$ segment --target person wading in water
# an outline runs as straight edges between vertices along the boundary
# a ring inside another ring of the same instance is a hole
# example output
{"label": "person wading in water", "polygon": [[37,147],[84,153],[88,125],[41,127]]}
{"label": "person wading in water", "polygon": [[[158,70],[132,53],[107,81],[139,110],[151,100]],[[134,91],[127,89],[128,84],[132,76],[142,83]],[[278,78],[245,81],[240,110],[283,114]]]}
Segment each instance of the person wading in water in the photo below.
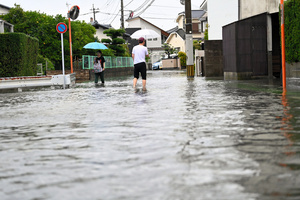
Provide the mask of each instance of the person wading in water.
{"label": "person wading in water", "polygon": [[99,84],[98,83],[99,75],[102,83],[103,86],[104,84],[104,76],[105,64],[105,60],[103,56],[102,57],[102,53],[100,49],[98,52],[97,50],[97,56],[94,61],[94,65],[95,79],[95,85]]}
{"label": "person wading in water", "polygon": [[142,37],[138,39],[139,45],[135,46],[132,51],[132,56],[134,63],[134,74],[133,87],[136,88],[137,81],[139,78],[139,74],[141,74],[142,78],[143,89],[145,92],[146,88],[146,76],[147,72],[146,67],[146,57],[149,57],[147,47],[143,46],[145,45],[145,39]]}

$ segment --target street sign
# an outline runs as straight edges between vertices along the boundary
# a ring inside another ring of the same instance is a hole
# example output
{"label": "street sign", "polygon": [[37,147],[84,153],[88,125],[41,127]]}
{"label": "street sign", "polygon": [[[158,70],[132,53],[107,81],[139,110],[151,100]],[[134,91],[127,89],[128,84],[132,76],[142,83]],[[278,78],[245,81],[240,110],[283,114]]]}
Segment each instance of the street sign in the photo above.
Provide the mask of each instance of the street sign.
{"label": "street sign", "polygon": [[65,88],[65,73],[64,58],[64,50],[63,39],[63,35],[67,30],[67,26],[66,24],[61,22],[62,23],[58,23],[56,27],[57,32],[61,34],[61,40],[62,56],[62,64],[63,78],[64,80],[63,85],[64,90]]}
{"label": "street sign", "polygon": [[61,33],[62,34],[66,32],[67,30],[67,25],[66,24],[61,22],[62,23],[58,23],[56,27],[57,32]]}

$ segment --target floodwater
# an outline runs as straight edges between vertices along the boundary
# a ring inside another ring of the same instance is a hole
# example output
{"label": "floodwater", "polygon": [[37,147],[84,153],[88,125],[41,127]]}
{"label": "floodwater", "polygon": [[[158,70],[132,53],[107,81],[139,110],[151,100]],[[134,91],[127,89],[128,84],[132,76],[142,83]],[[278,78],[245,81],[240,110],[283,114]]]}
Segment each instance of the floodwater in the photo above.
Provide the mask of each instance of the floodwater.
{"label": "floodwater", "polygon": [[0,200],[75,200],[79,199],[96,200],[214,200],[222,199],[239,200],[300,199],[300,96],[294,92],[282,97],[279,86],[271,86],[266,83],[255,85],[198,78],[188,81],[184,73],[174,71],[149,72],[148,92],[134,91],[131,86],[131,78],[116,79],[108,80],[105,87],[96,87],[91,83],[79,83],[76,88],[65,90],[52,90],[48,89],[18,93],[0,94]]}

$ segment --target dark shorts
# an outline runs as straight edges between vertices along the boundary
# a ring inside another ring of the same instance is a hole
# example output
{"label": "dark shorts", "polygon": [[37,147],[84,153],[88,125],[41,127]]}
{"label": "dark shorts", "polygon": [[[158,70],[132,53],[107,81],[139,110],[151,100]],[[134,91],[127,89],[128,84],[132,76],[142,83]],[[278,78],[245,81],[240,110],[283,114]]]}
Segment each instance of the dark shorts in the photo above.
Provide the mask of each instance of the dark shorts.
{"label": "dark shorts", "polygon": [[134,65],[134,78],[138,78],[137,79],[139,78],[139,73],[141,73],[142,79],[145,80],[146,80],[146,74],[147,72],[146,67],[146,63],[144,62],[140,63],[138,63]]}

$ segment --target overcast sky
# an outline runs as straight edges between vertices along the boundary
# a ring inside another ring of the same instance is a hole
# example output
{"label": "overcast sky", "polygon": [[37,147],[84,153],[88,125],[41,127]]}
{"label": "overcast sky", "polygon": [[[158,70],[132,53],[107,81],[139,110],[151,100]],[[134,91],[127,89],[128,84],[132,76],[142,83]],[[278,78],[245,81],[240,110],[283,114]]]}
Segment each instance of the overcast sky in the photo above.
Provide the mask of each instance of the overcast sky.
{"label": "overcast sky", "polygon": [[[27,11],[31,10],[38,11],[52,15],[61,14],[65,17],[68,10],[67,2],[70,6],[74,5],[78,5],[80,8],[80,15],[78,20],[83,20],[89,22],[91,17],[94,15],[91,12],[92,6],[94,3],[95,8],[99,8],[100,13],[96,13],[96,19],[99,23],[106,24],[111,24],[115,28],[120,28],[120,14],[116,16],[120,9],[120,0],[46,0],[48,1],[40,0],[1,0],[0,3],[6,6],[13,7],[15,3],[21,5],[22,8]],[[141,16],[150,22],[156,25],[164,30],[168,30],[176,26],[175,20],[178,13],[184,11],[184,6],[180,4],[180,0],[155,0],[154,2]],[[124,0],[125,19],[127,19],[129,15],[129,10],[135,10],[142,6],[144,2],[151,2],[151,0]],[[192,0],[192,9],[199,9],[200,5],[204,0]],[[144,6],[143,8],[135,12],[136,15],[146,7]],[[127,25],[125,22],[125,28]]]}

